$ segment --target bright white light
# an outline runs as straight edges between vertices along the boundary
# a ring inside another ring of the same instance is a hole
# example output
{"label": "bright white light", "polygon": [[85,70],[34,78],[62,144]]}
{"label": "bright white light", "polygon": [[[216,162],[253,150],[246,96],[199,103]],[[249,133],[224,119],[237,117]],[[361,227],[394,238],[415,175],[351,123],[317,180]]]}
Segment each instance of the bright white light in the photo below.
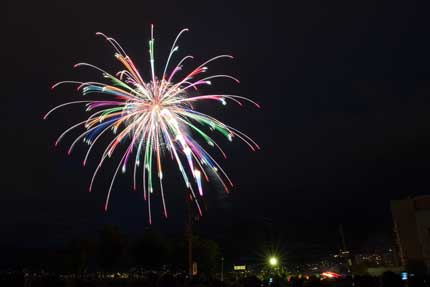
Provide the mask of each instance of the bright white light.
{"label": "bright white light", "polygon": [[278,265],[278,259],[275,257],[270,257],[269,259],[269,263],[271,266],[275,266]]}

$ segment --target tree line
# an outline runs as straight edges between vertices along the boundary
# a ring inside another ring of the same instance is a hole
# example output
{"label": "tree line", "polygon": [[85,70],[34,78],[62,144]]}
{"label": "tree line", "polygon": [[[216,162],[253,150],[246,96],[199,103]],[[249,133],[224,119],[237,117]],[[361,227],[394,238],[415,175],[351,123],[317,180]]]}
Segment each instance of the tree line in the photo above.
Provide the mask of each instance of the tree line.
{"label": "tree line", "polygon": [[[139,236],[133,239],[128,238],[117,226],[108,225],[102,227],[94,238],[78,238],[69,241],[59,248],[23,249],[14,256],[17,262],[15,267],[33,270],[44,270],[48,272],[67,273],[82,275],[89,272],[110,272],[129,271],[133,269],[160,271],[167,270],[174,272],[187,271],[187,247],[187,240],[185,234],[179,234],[168,237],[152,229],[147,229]],[[217,263],[220,259],[220,252],[217,242],[193,235],[193,258],[198,264],[198,272],[212,277],[217,271]]]}

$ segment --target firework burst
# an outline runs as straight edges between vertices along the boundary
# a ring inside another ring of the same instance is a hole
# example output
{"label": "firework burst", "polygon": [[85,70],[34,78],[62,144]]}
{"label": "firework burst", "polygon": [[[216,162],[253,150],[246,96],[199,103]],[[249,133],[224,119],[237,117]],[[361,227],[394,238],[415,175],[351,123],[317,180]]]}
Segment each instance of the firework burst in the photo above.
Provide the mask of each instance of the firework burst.
{"label": "firework burst", "polygon": [[[167,213],[163,186],[163,159],[167,154],[177,164],[190,196],[201,215],[198,196],[203,196],[202,180],[209,181],[209,173],[221,183],[227,193],[233,184],[222,168],[206,150],[197,142],[197,138],[219,151],[225,157],[223,150],[202,128],[218,132],[231,141],[236,137],[243,141],[253,150],[259,149],[258,145],[248,136],[213,117],[198,111],[193,104],[202,101],[217,101],[224,105],[230,100],[242,106],[242,101],[247,101],[259,107],[257,103],[242,96],[221,94],[199,94],[199,86],[210,85],[212,80],[218,78],[228,78],[239,83],[235,77],[223,74],[201,76],[208,71],[207,64],[221,58],[234,58],[229,55],[222,55],[212,58],[200,65],[185,76],[179,77],[185,62],[194,57],[190,56],[183,57],[174,68],[169,71],[169,63],[173,55],[178,49],[177,42],[181,35],[189,29],[184,29],[177,35],[169,54],[161,78],[157,78],[155,72],[153,25],[151,27],[151,38],[149,42],[150,70],[150,80],[145,82],[133,62],[116,40],[101,33],[95,33],[103,37],[114,48],[116,59],[125,67],[114,75],[88,63],[78,63],[74,67],[86,66],[101,72],[107,83],[93,82],[63,81],[56,84],[51,88],[67,83],[77,85],[77,90],[85,96],[92,94],[97,96],[106,95],[108,99],[74,101],[62,104],[50,110],[44,117],[44,120],[53,112],[60,108],[75,104],[83,104],[90,115],[87,119],[72,126],[63,132],[56,141],[56,146],[70,131],[81,128],[86,129],[73,141],[68,150],[69,155],[77,143],[83,141],[89,146],[83,161],[85,167],[90,153],[103,134],[112,133],[113,137],[105,147],[91,180],[89,191],[91,191],[98,172],[105,160],[113,156],[119,144],[126,145],[112,177],[106,199],[105,210],[107,210],[112,189],[119,171],[125,173],[128,167],[132,170],[134,191],[138,186],[138,178],[142,179],[143,193],[148,206],[149,222],[151,222],[151,194],[159,190],[162,200],[165,218]],[[142,175],[137,177],[138,171]],[[179,78],[178,82],[173,80]]]}

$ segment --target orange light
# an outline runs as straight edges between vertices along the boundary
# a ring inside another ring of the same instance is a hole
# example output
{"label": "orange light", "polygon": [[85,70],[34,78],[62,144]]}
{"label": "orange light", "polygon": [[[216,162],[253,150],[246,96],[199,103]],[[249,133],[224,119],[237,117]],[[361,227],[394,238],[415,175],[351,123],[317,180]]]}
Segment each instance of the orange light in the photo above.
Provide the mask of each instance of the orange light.
{"label": "orange light", "polygon": [[341,275],[337,273],[333,272],[323,272],[321,275],[328,278],[337,278],[341,277]]}

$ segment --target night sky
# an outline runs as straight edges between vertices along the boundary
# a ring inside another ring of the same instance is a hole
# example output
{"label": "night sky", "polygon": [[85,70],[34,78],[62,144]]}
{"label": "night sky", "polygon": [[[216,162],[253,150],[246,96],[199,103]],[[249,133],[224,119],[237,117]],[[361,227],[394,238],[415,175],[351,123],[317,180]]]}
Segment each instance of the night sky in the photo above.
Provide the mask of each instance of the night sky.
{"label": "night sky", "polygon": [[[33,246],[54,244],[99,228],[103,224],[115,224],[132,233],[138,233],[148,225],[146,205],[142,193],[133,193],[128,176],[122,176],[114,188],[109,211],[103,212],[104,200],[113,170],[107,166],[100,175],[93,193],[87,193],[90,178],[96,165],[95,158],[84,169],[81,164],[84,153],[84,144],[69,157],[65,151],[74,138],[69,137],[57,149],[52,145],[61,131],[84,117],[83,109],[77,106],[61,111],[46,121],[41,120],[44,113],[57,104],[82,98],[69,86],[50,91],[51,84],[62,80],[99,79],[98,72],[72,70],[72,65],[83,60],[113,71],[118,68],[111,48],[94,33],[100,31],[117,38],[146,76],[148,71],[147,44],[151,23],[155,23],[156,61],[164,62],[176,33],[185,27],[192,29],[180,41],[181,53],[192,53],[196,58],[195,65],[222,52],[235,55],[234,61],[221,61],[213,65],[213,71],[224,71],[240,78],[239,86],[220,80],[212,90],[236,93],[259,102],[262,108],[213,105],[200,107],[248,134],[261,145],[262,150],[254,153],[238,142],[219,141],[229,155],[222,165],[235,183],[233,193],[226,198],[217,186],[208,187],[207,210],[201,223],[213,236],[243,222],[270,222],[291,241],[336,243],[338,224],[344,224],[347,237],[358,244],[377,232],[389,235],[392,228],[389,200],[428,193],[430,164],[430,51],[428,10],[413,1],[326,1],[218,1],[7,1],[6,34],[1,44],[7,49],[3,56],[1,135],[2,167],[0,191],[0,243]],[[160,208],[153,209],[154,227],[168,231],[180,229],[185,217],[184,185],[178,180],[179,172],[173,167],[166,172],[166,192],[170,218],[164,221]]]}

